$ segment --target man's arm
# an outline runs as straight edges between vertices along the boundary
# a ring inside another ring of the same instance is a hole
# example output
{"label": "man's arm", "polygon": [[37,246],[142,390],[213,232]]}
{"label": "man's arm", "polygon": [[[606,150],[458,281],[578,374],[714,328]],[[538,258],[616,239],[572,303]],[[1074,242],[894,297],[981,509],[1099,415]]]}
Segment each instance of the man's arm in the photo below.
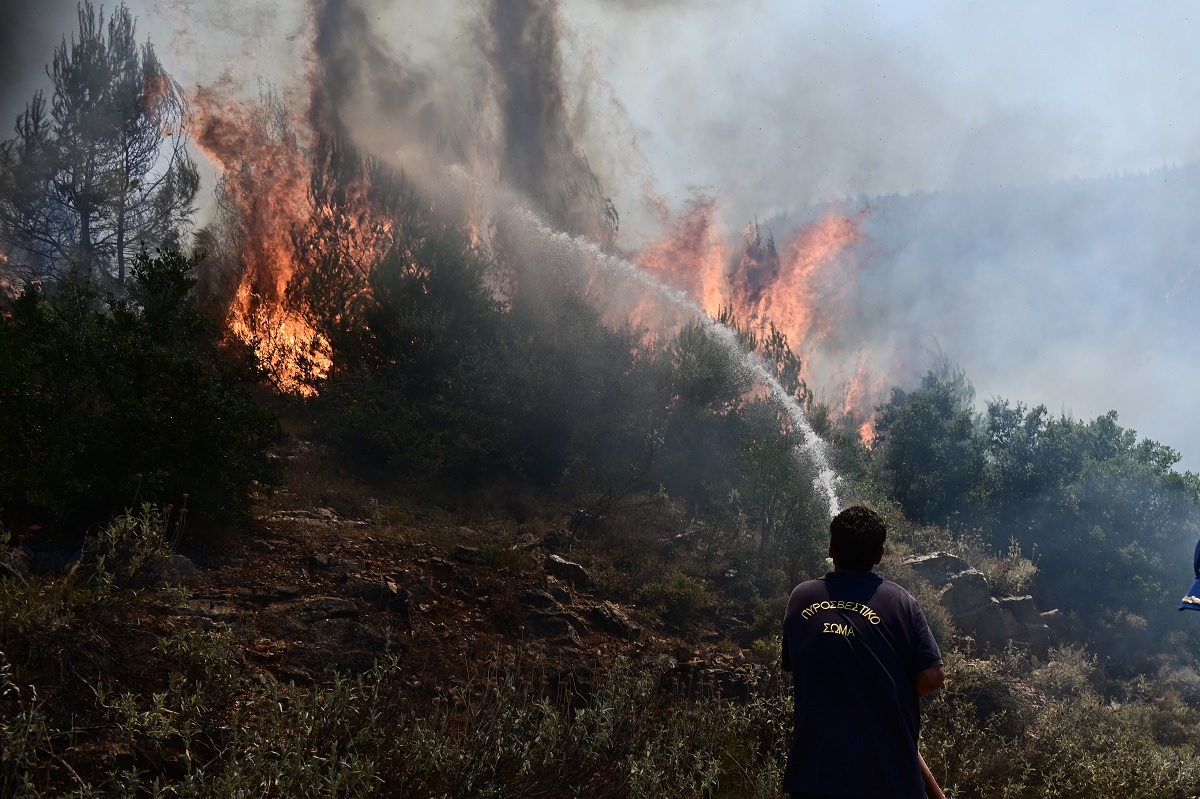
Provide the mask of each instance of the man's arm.
{"label": "man's arm", "polygon": [[924,696],[937,690],[944,684],[945,678],[945,674],[944,665],[939,665],[926,669],[918,673],[916,677],[916,688],[918,696]]}

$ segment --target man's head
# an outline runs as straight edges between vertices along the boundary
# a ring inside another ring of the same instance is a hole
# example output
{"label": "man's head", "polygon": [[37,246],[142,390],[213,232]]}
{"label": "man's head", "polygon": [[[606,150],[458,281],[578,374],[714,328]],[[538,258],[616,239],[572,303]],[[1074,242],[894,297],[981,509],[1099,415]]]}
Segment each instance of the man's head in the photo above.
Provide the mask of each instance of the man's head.
{"label": "man's head", "polygon": [[865,572],[870,571],[881,560],[886,533],[885,521],[874,511],[864,506],[852,506],[838,513],[830,523],[830,556],[839,570]]}

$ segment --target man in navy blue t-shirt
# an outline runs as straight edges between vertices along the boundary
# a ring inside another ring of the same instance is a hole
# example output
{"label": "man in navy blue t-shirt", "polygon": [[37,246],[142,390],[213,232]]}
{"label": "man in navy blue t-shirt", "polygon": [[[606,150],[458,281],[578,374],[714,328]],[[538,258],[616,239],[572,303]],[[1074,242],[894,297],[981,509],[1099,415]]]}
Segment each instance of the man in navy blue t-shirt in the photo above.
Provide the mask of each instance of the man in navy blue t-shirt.
{"label": "man in navy blue t-shirt", "polygon": [[918,750],[920,697],[939,688],[944,681],[943,660],[920,605],[903,588],[871,572],[882,557],[887,528],[882,518],[867,507],[855,506],[841,512],[831,521],[829,554],[836,569],[822,578],[801,583],[791,593],[783,623],[783,668],[793,672],[794,702],[794,733],[784,777],[784,790],[794,799],[854,798],[861,799],[945,799]]}

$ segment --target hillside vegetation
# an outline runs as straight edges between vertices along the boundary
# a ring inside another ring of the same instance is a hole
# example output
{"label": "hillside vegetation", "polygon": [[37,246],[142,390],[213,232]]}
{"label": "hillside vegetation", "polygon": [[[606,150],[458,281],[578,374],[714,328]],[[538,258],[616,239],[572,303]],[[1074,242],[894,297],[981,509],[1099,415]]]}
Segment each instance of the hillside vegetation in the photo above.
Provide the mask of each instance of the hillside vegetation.
{"label": "hillside vegetation", "polygon": [[[209,344],[210,329],[194,311],[190,261],[170,252],[140,259],[129,300],[80,302],[72,292],[25,292],[5,315],[0,350],[12,380],[10,417],[37,421],[57,392],[55,346],[92,340],[114,357],[83,359],[62,378],[111,387],[82,406],[122,408],[131,375],[170,380],[141,363],[195,364],[190,391],[139,392],[132,410],[70,418],[95,426],[117,420],[100,439],[123,458],[85,459],[87,432],[16,426],[30,464],[64,464],[4,483],[8,523],[3,589],[3,789],[11,795],[516,796],[553,792],[589,796],[776,796],[788,723],[788,693],[777,663],[780,610],[792,583],[823,571],[825,509],[791,450],[795,437],[769,399],[747,399],[744,373],[697,325],[654,347],[637,331],[612,331],[568,293],[556,298],[562,316],[491,304],[481,282],[487,263],[447,229],[428,229],[415,268],[386,257],[370,280],[357,337],[343,343],[342,365],[305,401],[257,389],[251,353]],[[1192,534],[1192,477],[1169,471],[1169,452],[1102,421],[1049,420],[1039,411],[1009,414],[1033,442],[1081,440],[1082,452],[1052,470],[1065,494],[1001,491],[1015,434],[981,447],[985,428],[962,405],[965,382],[950,371],[894,398],[879,414],[879,440],[870,450],[826,421],[844,479],[842,500],[863,499],[887,511],[893,531],[883,570],[924,601],[948,656],[949,685],[927,704],[922,748],[952,796],[1189,796],[1200,786],[1200,761],[1193,744],[1200,680],[1171,603],[1150,605],[1170,571],[1164,539]],[[985,573],[998,592],[1027,588],[1068,615],[1046,650],[979,651],[940,607],[937,590],[906,566],[907,555],[951,550]],[[1075,597],[1054,587],[1075,533],[1037,539],[1042,556],[1032,561],[1013,527],[1034,499],[1052,511],[1063,495],[1077,514],[1092,513],[1088,554],[1075,568],[1116,576],[1103,591],[1073,582]],[[1076,484],[1101,469],[1164,498],[1133,504],[1133,493],[1081,494]],[[1117,513],[1162,512],[1170,527],[1098,526]],[[259,465],[251,471],[197,469],[208,460]],[[131,512],[96,516],[103,503],[130,503]],[[179,420],[207,435],[185,439]],[[178,356],[153,360],[168,341]],[[112,370],[105,384],[86,365]]]}

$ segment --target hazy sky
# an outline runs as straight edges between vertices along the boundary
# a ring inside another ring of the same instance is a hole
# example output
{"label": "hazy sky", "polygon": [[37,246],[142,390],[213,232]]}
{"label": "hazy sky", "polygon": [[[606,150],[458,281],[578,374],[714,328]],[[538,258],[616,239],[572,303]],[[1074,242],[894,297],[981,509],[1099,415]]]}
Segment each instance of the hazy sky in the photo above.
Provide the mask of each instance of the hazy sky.
{"label": "hazy sky", "polygon": [[570,1],[567,13],[597,47],[601,69],[628,110],[644,153],[665,189],[675,194],[690,183],[715,186],[718,196],[736,198],[759,213],[849,195],[1038,183],[1193,162],[1200,151],[1200,7],[1191,2],[1060,2],[927,0],[923,2],[794,2],[774,0],[728,3]]}
{"label": "hazy sky", "polygon": [[[861,196],[1021,187],[1196,164],[1200,155],[1200,9],[1194,2],[1033,2],[1026,0],[839,2],[779,0],[561,0],[565,60],[576,115],[587,120],[587,147],[622,215],[625,236],[645,229],[642,200],[647,181],[677,209],[699,189],[714,194],[729,229],[817,203]],[[990,370],[985,347],[1001,347],[1007,328],[1030,325],[1014,298],[965,285],[955,294],[989,304],[976,318],[995,320],[940,344],[950,355],[972,351],[970,375],[982,393],[1046,403],[1088,418],[1115,406],[1125,424],[1200,458],[1200,431],[1185,428],[1194,364],[1166,351],[1122,351],[1095,335],[1095,320],[1064,319],[1045,331],[1067,368],[1039,366],[1037,386],[1016,365]],[[259,76],[285,85],[304,71],[304,5],[250,0],[135,1],[140,36],[151,35],[165,65],[186,88],[214,81],[227,69],[252,90]],[[56,42],[73,27],[73,2],[7,3],[0,15],[0,111],[9,121],[39,82]],[[397,47],[429,60],[476,43],[447,33],[453,3],[398,0],[382,4],[378,23]],[[1067,292],[1094,262],[1065,264],[1050,285]],[[1127,369],[1146,390],[1125,387],[1119,398],[1107,390]],[[1061,252],[1055,244],[1041,270],[1060,270]],[[1127,248],[1150,260],[1158,255],[1152,241]],[[1126,318],[1153,325],[1153,313],[1120,316]],[[1127,340],[1155,342],[1156,337],[1143,330]],[[1116,299],[1094,313],[1117,313]],[[936,226],[924,220],[922,235],[936,235]],[[1026,240],[1022,254],[1040,251]],[[1152,296],[1140,288],[1128,296]]]}
{"label": "hazy sky", "polygon": [[[562,0],[562,15],[573,54],[591,57],[625,109],[641,149],[665,193],[682,196],[690,185],[711,185],[723,196],[743,195],[784,207],[853,194],[1024,184],[1194,162],[1200,152],[1200,9],[1186,0],[1057,2],[940,0],[836,3],[787,0]],[[273,0],[181,0],[171,3],[131,0],[141,35],[150,35],[169,67],[184,84],[213,80],[225,67],[278,80],[297,73],[303,5]],[[7,117],[26,100],[59,39],[73,27],[74,3],[61,0],[3,4],[0,57]],[[420,40],[401,15],[392,15],[395,37]]]}

